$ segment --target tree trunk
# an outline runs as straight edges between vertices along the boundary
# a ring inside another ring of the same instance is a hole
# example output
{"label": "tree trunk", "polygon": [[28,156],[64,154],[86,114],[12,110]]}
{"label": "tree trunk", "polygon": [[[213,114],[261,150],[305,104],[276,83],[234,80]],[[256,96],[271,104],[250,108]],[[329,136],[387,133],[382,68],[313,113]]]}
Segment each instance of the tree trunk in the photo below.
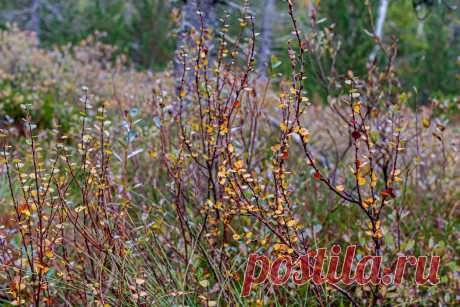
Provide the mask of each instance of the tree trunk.
{"label": "tree trunk", "polygon": [[270,51],[272,44],[272,40],[273,24],[275,12],[275,0],[265,0],[265,8],[263,12],[261,31],[261,42],[257,62],[259,66],[259,72],[262,77],[266,77],[266,74],[270,64],[270,57],[271,53]]}
{"label": "tree trunk", "polygon": [[31,15],[31,30],[35,33],[38,45],[40,42],[41,20],[40,15],[40,4],[41,6],[40,0],[32,0]]}
{"label": "tree trunk", "polygon": [[[375,38],[381,41],[383,37],[383,30],[387,12],[389,3],[389,0],[381,0],[380,2],[377,21],[374,36],[375,34]],[[369,62],[373,62],[375,59],[380,47],[378,43],[377,42],[369,56]]]}

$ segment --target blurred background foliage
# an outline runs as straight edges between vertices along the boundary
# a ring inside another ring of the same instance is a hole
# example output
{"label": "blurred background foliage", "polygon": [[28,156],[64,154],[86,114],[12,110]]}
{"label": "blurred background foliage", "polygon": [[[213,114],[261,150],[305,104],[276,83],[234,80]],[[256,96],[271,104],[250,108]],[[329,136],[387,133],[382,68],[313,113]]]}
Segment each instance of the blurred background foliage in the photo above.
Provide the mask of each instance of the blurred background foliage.
{"label": "blurred background foliage", "polygon": [[[101,42],[118,47],[118,52],[128,55],[131,62],[140,68],[163,69],[168,61],[173,57],[175,42],[172,38],[174,27],[172,15],[173,2],[161,0],[138,0],[134,1],[116,0],[98,0],[94,1],[82,0],[73,1],[61,0],[39,0],[40,28],[40,40],[43,47],[49,47],[55,45],[64,45],[70,43],[74,44],[97,32],[106,33]],[[34,1],[13,1],[5,0],[0,2],[0,6],[3,28],[7,21],[17,23],[23,28],[33,30],[30,14],[33,9]]]}
{"label": "blurred background foliage", "polygon": [[[140,70],[148,69],[159,71],[166,69],[173,59],[176,46],[177,32],[180,26],[180,12],[185,0],[80,0],[76,1],[58,0],[0,0],[0,23],[4,28],[8,21],[17,23],[21,28],[38,31],[41,47],[62,46],[69,43],[76,44],[96,32],[106,33],[101,38],[103,43],[115,46],[117,50],[114,55],[127,54],[128,62]],[[389,43],[393,38],[398,44],[399,72],[403,86],[409,91],[416,87],[426,101],[430,94],[442,99],[452,97],[459,94],[460,20],[460,9],[456,0],[390,0],[382,38]],[[334,32],[340,41],[340,54],[336,67],[341,72],[350,69],[361,75],[365,73],[368,56],[374,47],[372,24],[377,17],[380,1],[372,0],[322,0],[297,0],[298,17],[307,29],[311,15],[311,6],[315,6],[317,10],[315,18],[323,21],[324,26],[334,25]],[[288,56],[285,48],[288,34],[288,18],[284,1],[278,0],[272,21],[273,33],[272,51],[281,63],[275,72],[289,74]],[[219,18],[228,12],[231,16],[234,10],[240,10],[249,3],[252,12],[257,18],[257,25],[260,30],[266,4],[266,0],[257,0],[248,2],[239,0],[216,1]],[[314,76],[315,65],[312,61],[306,72]],[[236,32],[239,25],[230,19],[230,34],[233,27]],[[33,12],[38,12],[39,20],[34,23]],[[317,85],[313,82],[307,87],[313,90]]]}

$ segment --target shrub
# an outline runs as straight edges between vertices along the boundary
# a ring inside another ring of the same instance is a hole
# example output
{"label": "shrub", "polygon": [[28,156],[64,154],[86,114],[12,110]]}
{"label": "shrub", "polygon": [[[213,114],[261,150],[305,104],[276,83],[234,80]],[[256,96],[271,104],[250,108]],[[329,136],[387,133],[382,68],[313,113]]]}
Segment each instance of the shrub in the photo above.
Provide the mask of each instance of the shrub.
{"label": "shrub", "polygon": [[[3,109],[12,118],[24,118],[21,138],[16,138],[18,128],[7,126],[2,131],[3,209],[0,245],[2,300],[16,304],[146,305],[247,305],[358,304],[412,304],[414,295],[423,297],[425,304],[454,302],[458,269],[458,176],[458,142],[455,138],[456,127],[435,116],[431,106],[419,107],[417,93],[401,92],[394,66],[396,45],[382,46],[386,61],[367,67],[367,74],[359,76],[350,71],[325,70],[327,98],[305,91],[305,83],[312,81],[303,71],[305,55],[336,57],[336,52],[324,52],[326,46],[333,46],[332,26],[324,28],[317,41],[301,33],[292,4],[288,6],[294,34],[287,48],[292,75],[290,80],[274,75],[265,80],[254,74],[255,33],[252,15],[241,15],[241,34],[231,43],[203,26],[189,31],[178,53],[177,71],[154,76],[124,68],[122,58],[113,66],[104,60],[112,49],[91,39],[74,48],[46,52],[19,38],[27,35],[12,27],[0,37],[11,50],[29,50],[33,57],[24,52],[10,52],[1,64],[3,85],[24,79],[17,91],[26,92],[41,88],[31,104],[23,101],[4,100]],[[358,255],[379,254],[389,266],[398,253],[440,254],[443,262],[441,285],[437,287],[416,287],[409,278],[401,287],[316,286],[295,288],[291,285],[255,289],[247,299],[240,296],[245,261],[251,251],[270,255],[298,255],[321,246],[355,244],[359,241]],[[42,110],[36,106],[50,90],[57,95],[61,112],[74,111],[64,132],[59,128],[61,117],[58,111],[41,130]]]}

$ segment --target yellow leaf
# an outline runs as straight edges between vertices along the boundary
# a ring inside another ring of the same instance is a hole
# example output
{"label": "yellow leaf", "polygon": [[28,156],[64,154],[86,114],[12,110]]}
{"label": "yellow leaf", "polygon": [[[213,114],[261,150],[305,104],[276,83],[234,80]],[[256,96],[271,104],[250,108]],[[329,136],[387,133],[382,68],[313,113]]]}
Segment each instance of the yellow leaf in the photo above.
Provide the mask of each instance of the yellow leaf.
{"label": "yellow leaf", "polygon": [[76,210],[74,211],[78,213],[84,210],[85,210],[85,206],[80,206],[78,207],[77,207],[73,210]]}
{"label": "yellow leaf", "polygon": [[243,160],[239,160],[235,162],[234,165],[235,169],[238,170],[242,168],[244,164],[244,161]]}
{"label": "yellow leaf", "polygon": [[357,179],[359,187],[360,186],[361,186],[365,185],[367,181],[366,178],[363,177],[358,174]]}
{"label": "yellow leaf", "polygon": [[152,150],[152,151],[149,152],[149,156],[152,158],[156,158],[158,154],[156,153],[158,152],[156,152]]}
{"label": "yellow leaf", "polygon": [[280,126],[281,129],[285,134],[288,130],[288,128],[286,124],[285,123],[281,123]]}
{"label": "yellow leaf", "polygon": [[26,215],[24,216],[30,217],[31,213],[30,212],[27,208],[25,208],[21,210],[20,213]]}
{"label": "yellow leaf", "polygon": [[368,207],[373,205],[374,202],[373,198],[366,198],[368,199],[364,199],[363,203],[363,207],[367,209]]}
{"label": "yellow leaf", "polygon": [[376,187],[377,183],[377,176],[375,172],[372,172],[372,180],[371,185],[372,187]]}
{"label": "yellow leaf", "polygon": [[308,143],[310,138],[310,134],[308,130],[304,128],[301,128],[299,132],[299,133],[303,139],[304,142],[307,143]]}
{"label": "yellow leaf", "polygon": [[377,230],[373,235],[374,238],[379,239],[383,236],[382,232],[379,230]]}
{"label": "yellow leaf", "polygon": [[35,269],[35,270],[37,273],[41,272],[43,273],[47,273],[49,269],[50,268],[39,263],[37,263]]}
{"label": "yellow leaf", "polygon": [[277,144],[271,147],[272,152],[276,152],[280,150],[281,148],[281,144]]}
{"label": "yellow leaf", "polygon": [[357,103],[353,105],[353,111],[356,113],[360,113],[361,107],[360,103]]}
{"label": "yellow leaf", "polygon": [[425,128],[429,128],[430,126],[430,120],[426,118],[425,117],[422,121],[423,125]]}
{"label": "yellow leaf", "polygon": [[226,135],[229,131],[226,124],[222,124],[220,127],[220,135]]}
{"label": "yellow leaf", "polygon": [[337,187],[336,185],[336,190],[339,192],[343,192],[345,188],[344,187],[343,185],[338,185]]}

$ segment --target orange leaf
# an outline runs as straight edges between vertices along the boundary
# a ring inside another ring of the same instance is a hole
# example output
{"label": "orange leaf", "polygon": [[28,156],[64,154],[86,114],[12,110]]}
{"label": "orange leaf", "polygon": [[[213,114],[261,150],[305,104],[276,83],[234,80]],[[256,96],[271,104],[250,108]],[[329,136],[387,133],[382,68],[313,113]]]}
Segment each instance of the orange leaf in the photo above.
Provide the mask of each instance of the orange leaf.
{"label": "orange leaf", "polygon": [[382,197],[386,197],[391,196],[393,198],[397,197],[396,196],[394,193],[392,188],[389,188],[385,190],[380,193]]}

